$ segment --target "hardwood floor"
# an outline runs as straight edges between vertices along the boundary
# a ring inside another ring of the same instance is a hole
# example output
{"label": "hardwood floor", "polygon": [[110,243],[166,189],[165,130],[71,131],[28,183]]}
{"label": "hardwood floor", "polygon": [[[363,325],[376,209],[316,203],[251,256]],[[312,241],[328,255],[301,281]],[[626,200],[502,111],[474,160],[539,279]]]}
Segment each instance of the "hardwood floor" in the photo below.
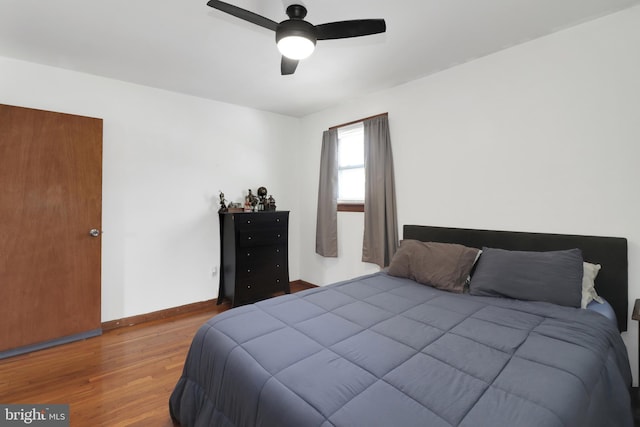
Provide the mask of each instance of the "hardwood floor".
{"label": "hardwood floor", "polygon": [[[0,403],[41,404],[70,404],[70,423],[72,427],[97,426],[137,426],[168,427],[174,425],[168,412],[168,399],[181,373],[187,352],[195,332],[209,318],[230,308],[229,302],[217,306],[213,303],[199,311],[128,327],[111,330],[100,336],[6,359],[0,361]],[[292,286],[292,292],[303,290],[305,286]]]}

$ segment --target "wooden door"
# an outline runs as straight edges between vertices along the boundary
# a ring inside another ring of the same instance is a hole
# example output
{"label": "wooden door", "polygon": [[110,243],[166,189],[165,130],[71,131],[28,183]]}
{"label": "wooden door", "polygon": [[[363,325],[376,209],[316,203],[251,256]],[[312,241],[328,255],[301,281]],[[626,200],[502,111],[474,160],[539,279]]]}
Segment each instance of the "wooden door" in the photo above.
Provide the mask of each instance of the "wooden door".
{"label": "wooden door", "polygon": [[90,237],[90,229],[101,230],[102,178],[102,120],[72,115],[4,105],[0,106],[0,353],[19,348],[36,348],[44,343],[64,342],[79,337],[99,334],[101,326],[101,236]]}

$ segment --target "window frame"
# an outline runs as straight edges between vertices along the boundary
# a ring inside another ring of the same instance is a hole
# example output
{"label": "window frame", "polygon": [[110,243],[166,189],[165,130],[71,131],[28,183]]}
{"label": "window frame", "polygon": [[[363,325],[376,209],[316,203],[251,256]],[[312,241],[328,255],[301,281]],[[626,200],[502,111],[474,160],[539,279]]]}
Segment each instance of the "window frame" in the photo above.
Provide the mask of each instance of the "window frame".
{"label": "window frame", "polygon": [[338,203],[337,206],[337,211],[340,212],[364,212],[364,202],[353,202],[351,203]]}
{"label": "window frame", "polygon": [[[364,193],[363,195],[363,200],[344,200],[338,199],[337,206],[337,212],[364,212]],[[357,128],[361,128],[363,137],[364,139],[363,120],[350,123],[338,129],[338,144],[340,144],[340,132],[351,132]],[[363,162],[361,166],[360,165],[340,167],[340,160],[338,157],[338,173],[343,170],[354,169],[361,169],[365,172],[364,153],[363,154]],[[338,181],[338,190],[340,187],[340,181]]]}

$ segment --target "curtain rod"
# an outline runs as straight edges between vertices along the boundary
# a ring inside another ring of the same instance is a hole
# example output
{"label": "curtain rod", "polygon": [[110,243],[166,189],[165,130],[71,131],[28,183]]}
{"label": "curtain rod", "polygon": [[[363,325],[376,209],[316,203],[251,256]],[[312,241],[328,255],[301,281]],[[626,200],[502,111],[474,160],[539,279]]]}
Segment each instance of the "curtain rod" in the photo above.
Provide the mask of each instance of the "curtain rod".
{"label": "curtain rod", "polygon": [[337,129],[343,127],[344,127],[371,119],[379,117],[388,116],[388,112],[384,112],[386,113],[383,113],[364,118],[357,120],[330,127],[329,130]]}

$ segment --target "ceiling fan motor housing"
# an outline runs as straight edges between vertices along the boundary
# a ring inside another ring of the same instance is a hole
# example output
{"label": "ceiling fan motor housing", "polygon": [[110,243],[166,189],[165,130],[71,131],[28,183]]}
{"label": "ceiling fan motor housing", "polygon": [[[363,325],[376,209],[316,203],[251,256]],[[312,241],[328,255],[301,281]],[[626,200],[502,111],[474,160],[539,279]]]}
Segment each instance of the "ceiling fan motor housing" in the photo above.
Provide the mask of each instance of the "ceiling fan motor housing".
{"label": "ceiling fan motor housing", "polygon": [[315,46],[317,39],[316,28],[312,24],[300,19],[289,19],[278,24],[276,31],[276,42],[277,42],[286,37],[297,36],[311,40]]}

